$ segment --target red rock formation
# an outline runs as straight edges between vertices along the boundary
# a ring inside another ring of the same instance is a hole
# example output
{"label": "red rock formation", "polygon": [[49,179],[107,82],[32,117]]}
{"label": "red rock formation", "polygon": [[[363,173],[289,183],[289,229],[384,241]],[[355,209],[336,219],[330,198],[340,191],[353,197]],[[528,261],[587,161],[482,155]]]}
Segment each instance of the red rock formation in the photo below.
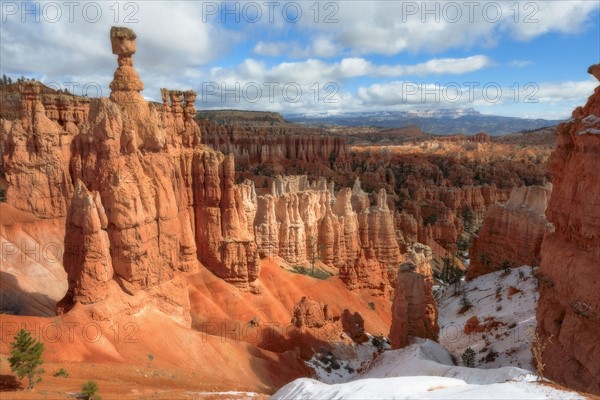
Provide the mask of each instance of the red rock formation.
{"label": "red rock formation", "polygon": [[[132,65],[132,55],[135,51],[135,34],[127,28],[111,29],[112,50],[120,59],[113,83],[110,99],[95,99],[88,102],[74,96],[46,97],[47,111],[40,97],[40,84],[28,83],[22,85],[22,116],[19,120],[3,122],[0,126],[4,140],[3,169],[7,183],[7,202],[18,209],[33,213],[37,217],[67,222],[64,265],[68,273],[69,291],[59,306],[63,313],[75,303],[93,303],[104,299],[113,278],[127,294],[147,293],[151,296],[150,303],[184,325],[190,325],[189,304],[185,280],[179,271],[192,271],[198,267],[198,258],[215,274],[241,288],[259,290],[253,283],[259,275],[259,262],[251,229],[252,207],[246,199],[249,185],[234,185],[234,160],[199,144],[201,130],[193,121],[195,92],[168,91],[171,103],[159,109],[144,100],[139,92],[143,87]],[[74,196],[73,182],[79,182]]]}
{"label": "red rock formation", "polygon": [[[196,232],[199,259],[218,276],[242,288],[248,287],[249,283],[255,281],[258,277],[260,269],[257,248],[253,235],[248,231],[249,224],[246,218],[246,213],[240,187],[234,184],[235,173],[233,156],[224,157],[219,153],[207,153],[201,155],[198,159],[199,174],[196,176],[198,180],[194,186],[195,190],[196,208]],[[258,286],[251,289],[258,292]]]}
{"label": "red rock formation", "polygon": [[[549,221],[554,224],[555,231],[546,235],[542,244],[540,270],[541,284],[537,312],[538,332],[543,342],[550,340],[543,353],[543,360],[546,365],[545,376],[573,388],[600,394],[600,298],[598,290],[600,282],[600,170],[598,159],[600,152],[600,85],[584,106],[576,108],[570,120],[556,129],[557,147],[552,155],[549,167],[553,180],[553,189],[546,213]],[[589,69],[598,78],[599,64]]]}
{"label": "red rock formation", "polygon": [[252,168],[266,164],[281,165],[290,163],[323,165],[335,170],[342,171],[349,171],[348,151],[346,139],[341,137],[324,136],[316,132],[303,132],[301,128],[295,127],[257,128],[230,126],[226,127],[213,124],[207,121],[198,122],[202,130],[202,138],[203,142],[218,151],[228,154],[234,154],[236,163],[246,168]]}
{"label": "red rock formation", "polygon": [[501,327],[507,325],[493,317],[485,317],[481,323],[476,315],[474,315],[467,320],[463,329],[464,333],[468,335],[474,332],[481,333],[485,332],[489,332],[493,330],[496,330]]}
{"label": "red rock formation", "polygon": [[327,305],[318,302],[308,297],[304,296],[301,300],[294,308],[291,323],[301,332],[305,334],[304,336],[309,341],[319,340],[337,342],[344,339],[343,332],[347,335],[346,340],[348,338],[357,343],[363,343],[368,340],[364,328],[364,321],[361,315],[357,312],[353,313],[348,309],[344,309],[341,315],[333,316]]}
{"label": "red rock formation", "polygon": [[398,265],[402,258],[396,236],[393,213],[388,207],[386,195],[383,190],[378,193],[376,205],[369,207],[369,196],[360,189],[359,182],[351,192],[349,188],[340,189],[332,205],[332,187],[323,179],[311,184],[305,176],[277,177],[270,194],[257,196],[256,218],[254,223],[257,246],[262,257],[271,257],[278,256],[290,264],[313,264],[317,261],[340,270],[340,277],[351,289],[362,289],[367,288],[382,292],[394,283]]}
{"label": "red rock formation", "polygon": [[409,344],[410,339],[414,337],[428,338],[437,341],[439,330],[437,323],[437,306],[431,290],[432,280],[431,276],[416,271],[418,266],[411,262],[405,262],[399,268],[392,309],[392,323],[389,336],[393,349],[402,348]]}
{"label": "red rock formation", "polygon": [[40,218],[66,218],[68,203],[73,191],[73,185],[69,178],[69,149],[72,136],[63,134],[63,128],[45,115],[44,107],[40,99],[40,84],[35,82],[27,82],[21,85],[21,119],[13,121],[8,121],[2,126],[5,138],[3,161],[3,169],[7,184],[7,202],[18,209],[31,212]]}
{"label": "red rock formation", "polygon": [[298,329],[309,328],[320,328],[328,323],[333,322],[333,318],[330,314],[326,305],[317,302],[307,297],[302,297],[301,301],[294,307],[291,323]]}
{"label": "red rock formation", "polygon": [[352,313],[347,309],[344,309],[340,320],[344,331],[354,342],[359,343],[363,343],[367,341],[368,337],[365,332],[364,321],[362,317],[358,312]]}
{"label": "red rock formation", "polygon": [[524,265],[539,265],[541,244],[545,234],[552,231],[552,225],[548,223],[544,214],[551,191],[551,184],[545,187],[533,186],[512,189],[511,196],[507,202],[491,206],[486,214],[484,222],[477,237],[473,240],[469,252],[471,261],[467,275],[468,280],[497,270],[504,266],[517,267]]}
{"label": "red rock formation", "polygon": [[98,192],[90,193],[81,181],[77,181],[68,219],[69,223],[66,229],[64,265],[68,274],[69,282],[69,288],[68,295],[73,301],[85,304],[97,302],[106,298],[109,290],[109,283],[113,278],[114,273],[110,251],[110,240],[106,230],[108,220]]}
{"label": "red rock formation", "polygon": [[[396,215],[396,225],[400,227],[406,227],[399,239],[402,243],[409,244],[416,241],[433,246],[437,244],[452,253],[456,250],[456,242],[459,236],[465,230],[464,217],[468,215],[470,219],[471,228],[479,224],[483,219],[487,208],[499,201],[506,201],[511,190],[500,189],[494,186],[469,186],[457,187],[437,186],[425,183],[417,170],[414,175],[409,176],[406,183],[408,188],[405,197],[411,197],[402,203],[403,213]],[[416,227],[416,236],[414,232]]]}

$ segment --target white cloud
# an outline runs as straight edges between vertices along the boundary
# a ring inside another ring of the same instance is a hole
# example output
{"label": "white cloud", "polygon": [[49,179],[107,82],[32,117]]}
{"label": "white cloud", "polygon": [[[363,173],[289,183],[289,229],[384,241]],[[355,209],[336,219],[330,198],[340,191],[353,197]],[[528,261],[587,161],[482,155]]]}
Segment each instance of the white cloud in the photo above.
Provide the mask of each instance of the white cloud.
{"label": "white cloud", "polygon": [[528,66],[532,64],[532,61],[528,60],[512,60],[508,65],[512,67],[518,68],[522,68]]}
{"label": "white cloud", "polygon": [[509,87],[503,87],[491,82],[487,84],[483,82],[476,86],[466,83],[451,83],[441,84],[437,83],[397,81],[386,83],[379,83],[364,87],[360,87],[357,91],[357,96],[365,108],[381,109],[387,107],[404,109],[413,107],[426,108],[438,108],[471,107],[478,109],[488,109],[487,113],[502,115],[503,111],[510,110],[509,115],[534,115],[538,118],[550,115],[560,115],[566,118],[565,109],[569,113],[574,107],[584,104],[588,96],[592,94],[598,83],[594,78],[584,81],[548,82],[537,84],[522,85],[517,89],[514,85]]}
{"label": "white cloud", "polygon": [[395,55],[404,52],[422,52],[434,54],[453,48],[468,48],[477,46],[482,48],[493,47],[505,36],[511,36],[520,41],[526,41],[550,32],[573,34],[598,25],[591,17],[600,10],[598,1],[574,0],[540,1],[500,1],[460,2],[443,0],[423,2],[413,1],[365,1],[337,2],[339,9],[334,16],[340,21],[332,24],[316,23],[310,18],[303,20],[303,26],[319,35],[325,32],[331,35],[331,41],[334,46],[346,49],[354,55],[375,54]]}
{"label": "white cloud", "polygon": [[477,55],[464,58],[433,59],[426,62],[414,65],[377,65],[363,58],[357,57],[344,58],[337,62],[330,63],[317,59],[311,59],[295,62],[284,62],[268,68],[264,62],[253,59],[246,59],[234,69],[227,69],[219,68],[211,70],[211,78],[220,81],[232,81],[297,82],[310,84],[316,82],[340,81],[357,77],[398,77],[408,75],[415,75],[422,76],[429,75],[460,74],[480,70],[491,64],[491,60],[487,56]]}
{"label": "white cloud", "polygon": [[309,58],[314,57],[327,58],[336,56],[341,53],[341,49],[329,38],[322,36],[318,36],[307,46],[302,47],[297,41],[277,41],[267,42],[260,40],[254,47],[252,51],[257,55],[273,57],[280,56],[286,56],[292,58]]}
{"label": "white cloud", "polygon": [[[202,21],[200,4],[192,2],[82,2],[72,12],[73,22],[69,22],[69,9],[60,2],[56,2],[61,8],[62,16],[53,23],[48,21],[56,17],[45,15],[42,11],[38,14],[39,22],[35,22],[35,15],[2,15],[0,52],[3,72],[11,75],[22,74],[39,78],[42,74],[47,81],[63,83],[68,82],[78,82],[82,86],[90,82],[99,82],[106,94],[116,65],[116,56],[112,55],[109,34],[112,25],[127,26],[137,33],[137,52],[134,56],[134,64],[146,86],[153,86],[154,81],[175,84],[196,68],[222,56],[230,44],[240,39],[233,33],[228,33],[221,28]],[[83,14],[86,4],[94,4],[87,8],[87,17]],[[95,7],[101,7],[96,21]]]}
{"label": "white cloud", "polygon": [[594,90],[598,85],[598,81],[595,78],[591,77],[588,81],[575,81],[543,83],[539,83],[539,89],[535,96],[541,103],[551,103],[555,104],[567,101],[569,102],[576,101],[581,102],[582,99],[586,99],[593,94]]}
{"label": "white cloud", "polygon": [[261,40],[254,46],[253,51],[255,54],[265,56],[279,56],[285,53],[289,49],[290,45],[289,43],[281,42],[265,42]]}

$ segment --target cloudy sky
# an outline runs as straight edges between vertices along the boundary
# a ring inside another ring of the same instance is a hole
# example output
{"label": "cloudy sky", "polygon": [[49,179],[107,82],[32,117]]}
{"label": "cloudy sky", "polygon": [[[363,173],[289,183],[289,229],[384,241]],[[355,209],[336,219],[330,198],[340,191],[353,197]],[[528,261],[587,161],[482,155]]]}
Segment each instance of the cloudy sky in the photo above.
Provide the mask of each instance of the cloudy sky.
{"label": "cloudy sky", "polygon": [[194,89],[200,92],[196,108],[228,108],[278,111],[284,113],[366,111],[472,107],[482,113],[537,118],[567,118],[574,106],[583,104],[598,83],[586,73],[587,66],[600,61],[600,1],[336,1],[312,1],[207,2],[185,1],[77,1],[1,2],[0,72],[13,77],[22,76],[33,77],[55,87],[71,87],[73,93],[94,96],[98,86],[103,96],[107,96],[117,60],[110,50],[109,29],[114,25],[130,27],[137,33],[139,47],[133,61],[145,85],[144,97],[157,101],[160,88]]}

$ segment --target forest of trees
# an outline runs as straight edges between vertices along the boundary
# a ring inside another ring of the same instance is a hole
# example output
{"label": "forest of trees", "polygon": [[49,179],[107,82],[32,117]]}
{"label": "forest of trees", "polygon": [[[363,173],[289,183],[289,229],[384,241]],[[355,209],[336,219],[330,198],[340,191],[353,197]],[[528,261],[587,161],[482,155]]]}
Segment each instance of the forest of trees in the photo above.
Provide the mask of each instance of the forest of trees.
{"label": "forest of trees", "polygon": [[35,81],[35,79],[33,78],[27,78],[23,76],[20,77],[15,80],[17,81],[13,81],[13,79],[5,74],[3,74],[1,79],[0,80],[0,85],[5,85],[15,83],[27,82],[31,81]]}

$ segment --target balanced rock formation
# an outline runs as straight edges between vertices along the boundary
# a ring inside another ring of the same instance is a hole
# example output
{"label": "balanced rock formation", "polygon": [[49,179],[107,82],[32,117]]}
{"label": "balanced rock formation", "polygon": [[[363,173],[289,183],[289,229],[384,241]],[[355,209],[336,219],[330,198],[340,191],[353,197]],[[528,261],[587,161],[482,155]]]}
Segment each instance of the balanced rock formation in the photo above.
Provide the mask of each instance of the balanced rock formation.
{"label": "balanced rock formation", "polygon": [[399,267],[392,308],[392,323],[389,336],[393,350],[407,346],[412,338],[416,337],[432,339],[437,341],[439,330],[437,323],[437,306],[431,290],[433,281],[431,276],[421,272],[413,262],[405,262]]}
{"label": "balanced rock formation", "polygon": [[[545,376],[573,388],[600,394],[600,297],[599,293],[600,281],[600,163],[600,85],[585,105],[574,110],[571,120],[558,126],[556,131],[557,147],[552,155],[549,167],[553,180],[553,189],[546,213],[549,221],[554,224],[555,231],[546,235],[541,247],[540,282],[540,295],[537,311],[537,331],[543,343],[548,343],[542,357],[545,364]],[[598,64],[588,70],[600,80]]]}
{"label": "balanced rock formation", "polygon": [[235,184],[233,159],[200,144],[200,127],[193,121],[195,92],[163,91],[164,104],[160,106],[145,101],[140,93],[143,86],[133,66],[132,56],[135,52],[135,34],[128,28],[112,28],[111,33],[112,52],[118,55],[119,64],[112,83],[110,98],[85,99],[74,96],[42,95],[42,84],[27,81],[21,85],[21,118],[0,123],[1,136],[3,140],[2,171],[7,187],[6,202],[14,208],[51,221],[64,232],[64,266],[68,275],[68,291],[58,307],[58,312],[67,312],[74,303],[92,304],[102,301],[113,288],[131,296],[149,296],[144,302],[135,306],[133,300],[126,305],[124,312],[135,312],[140,307],[151,305],[182,324],[190,326],[189,301],[183,272],[199,268],[198,259],[216,275],[244,290],[259,291],[255,282],[259,274],[258,257],[251,227],[253,185]]}
{"label": "balanced rock formation", "polygon": [[492,206],[488,209],[482,226],[477,237],[473,241],[469,250],[470,262],[467,279],[473,279],[481,275],[496,271],[502,267],[519,267],[523,265],[539,265],[541,244],[545,234],[552,231],[552,226],[546,219],[545,212],[552,189],[551,183],[544,187],[536,186],[523,186],[512,190],[509,200],[505,203],[499,203]]}

